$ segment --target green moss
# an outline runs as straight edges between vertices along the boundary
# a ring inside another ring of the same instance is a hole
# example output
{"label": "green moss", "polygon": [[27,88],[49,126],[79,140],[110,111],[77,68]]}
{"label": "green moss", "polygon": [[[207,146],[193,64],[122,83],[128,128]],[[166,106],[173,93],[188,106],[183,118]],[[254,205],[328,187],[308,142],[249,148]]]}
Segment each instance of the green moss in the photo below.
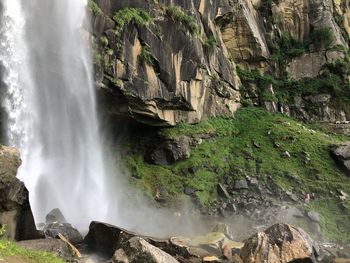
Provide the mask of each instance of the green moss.
{"label": "green moss", "polygon": [[176,6],[166,6],[165,8],[165,12],[167,16],[173,20],[183,24],[184,25],[188,28],[189,32],[193,35],[198,36],[200,32],[199,31],[199,27],[198,27],[196,19],[184,12],[180,7]]}
{"label": "green moss", "polygon": [[95,2],[96,1],[90,0],[88,2],[88,7],[95,16],[103,16],[104,14],[103,12]]}
{"label": "green moss", "polygon": [[18,260],[20,261],[18,262],[36,263],[40,262],[41,263],[63,263],[64,261],[60,259],[55,255],[51,253],[42,252],[26,249],[22,247],[21,247],[14,243],[6,240],[0,239],[0,259],[14,258]]}
{"label": "green moss", "polygon": [[152,16],[146,11],[138,8],[132,8],[126,7],[122,9],[121,9],[114,14],[113,19],[116,23],[116,33],[119,34],[121,30],[131,22],[133,22],[137,25],[142,26],[148,26],[153,20]]}

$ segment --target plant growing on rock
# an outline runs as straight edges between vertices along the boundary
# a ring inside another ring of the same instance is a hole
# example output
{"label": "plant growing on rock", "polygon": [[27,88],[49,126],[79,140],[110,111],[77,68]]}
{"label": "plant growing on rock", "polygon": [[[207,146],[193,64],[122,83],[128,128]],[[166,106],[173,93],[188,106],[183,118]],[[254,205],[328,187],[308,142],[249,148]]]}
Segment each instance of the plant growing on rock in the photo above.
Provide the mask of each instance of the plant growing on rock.
{"label": "plant growing on rock", "polygon": [[131,8],[127,7],[122,9],[121,9],[114,14],[113,19],[116,23],[116,33],[119,34],[123,29],[126,26],[130,23],[133,22],[137,25],[142,26],[148,26],[153,20],[152,16],[146,11],[139,8]]}
{"label": "plant growing on rock", "polygon": [[320,48],[322,47],[327,48],[331,46],[335,40],[335,36],[333,32],[330,28],[326,27],[321,27],[313,30],[313,31],[311,34],[311,39],[314,44],[318,47]]}
{"label": "plant growing on rock", "polygon": [[184,25],[188,28],[189,32],[193,35],[198,36],[200,32],[199,31],[199,27],[198,27],[196,19],[189,15],[184,12],[180,7],[174,6],[168,6],[170,7],[165,7],[165,12],[167,16],[173,20],[183,24]]}

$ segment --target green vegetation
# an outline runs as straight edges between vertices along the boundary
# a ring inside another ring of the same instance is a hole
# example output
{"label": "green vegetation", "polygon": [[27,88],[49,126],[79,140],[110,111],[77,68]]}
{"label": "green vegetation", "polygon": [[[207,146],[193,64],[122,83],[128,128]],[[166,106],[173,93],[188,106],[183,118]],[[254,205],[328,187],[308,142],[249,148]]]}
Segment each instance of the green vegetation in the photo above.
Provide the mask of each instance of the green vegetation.
{"label": "green vegetation", "polygon": [[335,41],[335,36],[333,32],[330,28],[326,27],[323,27],[314,29],[311,35],[311,39],[314,44],[318,47],[322,47],[327,48]]}
{"label": "green vegetation", "polygon": [[206,39],[203,45],[205,49],[210,50],[208,51],[213,51],[217,43],[217,42],[214,36],[210,36],[210,37]]}
{"label": "green vegetation", "polygon": [[142,26],[148,26],[153,20],[152,16],[146,11],[138,8],[132,8],[126,7],[122,9],[121,9],[114,14],[113,19],[116,23],[117,24],[116,29],[116,33],[119,34],[123,29],[126,26],[130,23],[133,22],[137,25]]}
{"label": "green vegetation", "polygon": [[89,0],[88,2],[88,6],[92,13],[96,16],[103,16],[104,14],[103,12],[99,7],[94,0]]}
{"label": "green vegetation", "polygon": [[11,261],[13,262],[38,263],[63,263],[64,261],[59,258],[55,255],[51,253],[41,252],[31,250],[23,248],[12,242],[2,239],[0,239],[0,261],[3,260],[7,263],[6,259],[11,259],[17,261]]}
{"label": "green vegetation", "polygon": [[176,6],[166,6],[165,8],[165,12],[167,16],[173,20],[178,22],[181,23],[186,26],[191,34],[194,35],[198,36],[200,32],[199,31],[199,27],[198,27],[196,19],[184,12],[180,7]]}
{"label": "green vegetation", "polygon": [[[192,136],[207,138],[193,149],[190,158],[171,165],[161,166],[147,164],[143,158],[147,150],[147,146],[124,158],[125,163],[133,175],[135,183],[154,197],[157,188],[163,187],[172,198],[180,198],[186,186],[196,190],[196,199],[204,208],[217,200],[216,184],[224,181],[232,185],[234,181],[249,176],[255,176],[264,184],[269,185],[271,180],[283,191],[291,190],[301,198],[306,192],[314,192],[320,200],[304,208],[320,212],[324,221],[321,225],[322,231],[329,237],[336,240],[350,241],[349,200],[344,203],[336,199],[335,193],[339,190],[350,185],[350,181],[338,168],[329,154],[329,146],[341,143],[345,138],[310,129],[294,120],[282,115],[270,113],[258,108],[249,107],[238,110],[234,118],[213,118],[195,125],[181,124],[174,128],[163,129],[159,135],[170,139],[182,136]],[[135,143],[140,140],[136,137],[126,147],[135,148]],[[285,151],[289,151],[291,158],[282,156]],[[305,156],[309,157],[311,161],[305,162]],[[348,206],[344,213],[344,205]],[[334,203],[327,202],[332,199]],[[341,220],[342,225],[338,225]]]}
{"label": "green vegetation", "polygon": [[156,61],[150,50],[151,49],[147,46],[143,46],[141,52],[141,53],[138,57],[138,62],[141,64],[145,63],[146,64],[151,65],[149,66],[154,66]]}
{"label": "green vegetation", "polygon": [[238,68],[237,71],[242,81],[243,86],[242,93],[247,92],[244,88],[250,84],[248,83],[253,83],[257,84],[259,97],[263,100],[265,99],[262,95],[266,94],[266,88],[271,84],[274,88],[276,100],[272,100],[274,101],[283,103],[288,102],[292,102],[295,96],[303,96],[314,95],[322,93],[328,93],[332,95],[333,103],[341,104],[346,110],[347,105],[350,101],[350,85],[348,81],[342,77],[349,69],[348,62],[344,61],[337,61],[337,62],[325,65],[325,67],[330,72],[326,72],[317,78],[307,79],[296,81],[291,80],[284,77],[280,79],[267,74],[262,74],[255,70],[250,71]]}

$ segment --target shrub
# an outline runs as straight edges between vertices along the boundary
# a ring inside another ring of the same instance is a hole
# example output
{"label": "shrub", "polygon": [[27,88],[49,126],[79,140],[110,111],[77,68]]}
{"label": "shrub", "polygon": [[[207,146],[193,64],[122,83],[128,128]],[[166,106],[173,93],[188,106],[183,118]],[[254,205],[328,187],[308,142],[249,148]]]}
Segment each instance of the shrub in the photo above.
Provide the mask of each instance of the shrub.
{"label": "shrub", "polygon": [[195,19],[191,16],[185,13],[180,7],[174,6],[170,6],[165,8],[166,15],[173,20],[183,24],[188,28],[189,32],[193,35],[199,35],[199,28]]}
{"label": "shrub", "polygon": [[150,65],[150,66],[154,66],[155,64],[155,59],[150,50],[148,46],[143,46],[141,52],[141,53],[138,57],[138,61],[141,65],[143,63]]}
{"label": "shrub", "polygon": [[311,35],[311,39],[314,44],[318,47],[324,47],[326,48],[330,46],[335,40],[335,36],[333,32],[330,28],[326,27],[322,27],[314,29]]}
{"label": "shrub", "polygon": [[114,14],[113,19],[117,24],[117,32],[119,32],[127,25],[131,22],[133,22],[138,25],[141,26],[146,26],[151,23],[153,19],[151,15],[146,11],[138,8],[131,8],[127,7],[118,11]]}
{"label": "shrub", "polygon": [[215,46],[217,42],[215,38],[212,36],[210,36],[210,37],[206,39],[203,45],[205,49],[209,50],[210,51],[214,50]]}

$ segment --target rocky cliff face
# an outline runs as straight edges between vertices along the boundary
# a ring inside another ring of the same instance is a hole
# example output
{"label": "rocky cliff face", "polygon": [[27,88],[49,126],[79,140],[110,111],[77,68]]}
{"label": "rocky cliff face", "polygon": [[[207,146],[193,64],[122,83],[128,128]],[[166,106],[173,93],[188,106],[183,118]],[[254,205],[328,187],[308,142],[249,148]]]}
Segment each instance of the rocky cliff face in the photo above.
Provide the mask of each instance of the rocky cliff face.
{"label": "rocky cliff face", "polygon": [[209,0],[145,1],[138,0],[126,1],[95,0],[89,2],[93,17],[93,35],[96,48],[95,63],[97,74],[97,85],[105,107],[110,115],[125,115],[144,123],[160,126],[167,126],[182,122],[194,123],[208,117],[220,115],[231,115],[240,105],[240,97],[243,103],[261,105],[272,111],[279,111],[304,120],[331,123],[347,120],[350,112],[347,106],[349,85],[348,80],[348,42],[350,30],[348,19],[350,13],[347,1],[291,0],[227,0],[213,1]]}

